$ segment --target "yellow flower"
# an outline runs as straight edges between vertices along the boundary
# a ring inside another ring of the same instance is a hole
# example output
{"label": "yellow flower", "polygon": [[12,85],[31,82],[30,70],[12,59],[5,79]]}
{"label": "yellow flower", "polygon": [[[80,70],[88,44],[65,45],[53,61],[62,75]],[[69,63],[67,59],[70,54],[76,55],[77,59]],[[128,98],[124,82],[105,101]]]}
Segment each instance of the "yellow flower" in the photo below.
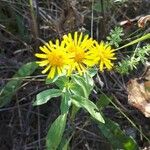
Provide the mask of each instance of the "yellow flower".
{"label": "yellow flower", "polygon": [[68,35],[64,35],[63,38],[64,41],[66,45],[66,49],[72,60],[71,64],[70,62],[70,68],[69,66],[68,72],[69,76],[74,70],[77,70],[81,76],[82,74],[82,73],[86,71],[87,67],[92,66],[93,66],[93,62],[91,57],[90,56],[89,50],[92,46],[93,44],[93,40],[87,35],[83,36],[83,33],[77,34],[79,33],[75,32],[73,38],[72,35],[69,33]]}
{"label": "yellow flower", "polygon": [[52,41],[49,41],[49,43],[46,43],[43,47],[39,47],[42,52],[44,53],[40,54],[42,53],[37,53],[34,55],[42,60],[36,62],[42,67],[46,67],[45,68],[42,72],[44,74],[48,72],[49,70],[49,73],[47,77],[48,78],[54,78],[55,74],[61,75],[64,70],[65,70],[67,66],[70,62],[69,62],[70,60],[68,54],[66,53],[65,44],[66,43],[62,42],[60,44],[59,40],[56,40],[56,44],[53,44]]}
{"label": "yellow flower", "polygon": [[106,68],[109,70],[111,70],[113,66],[113,62],[112,64],[111,60],[115,60],[116,59],[114,51],[116,50],[112,49],[110,45],[103,43],[105,42],[100,42],[100,44],[98,44],[95,40],[95,46],[93,47],[92,48],[91,52],[93,56],[94,60],[96,63],[97,64],[99,64],[99,68],[101,72],[102,71]]}

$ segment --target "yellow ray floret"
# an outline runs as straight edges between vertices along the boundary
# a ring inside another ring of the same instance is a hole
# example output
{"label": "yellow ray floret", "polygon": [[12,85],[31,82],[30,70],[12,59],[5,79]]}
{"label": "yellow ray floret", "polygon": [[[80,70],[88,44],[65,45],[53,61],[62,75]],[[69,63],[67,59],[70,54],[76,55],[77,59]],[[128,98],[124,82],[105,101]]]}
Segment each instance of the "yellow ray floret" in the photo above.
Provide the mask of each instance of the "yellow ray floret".
{"label": "yellow ray floret", "polygon": [[77,70],[80,75],[82,75],[82,73],[86,71],[87,67],[92,66],[93,66],[93,58],[90,57],[91,53],[89,53],[90,49],[91,48],[93,44],[93,40],[87,35],[83,36],[83,33],[81,33],[75,32],[73,36],[72,36],[70,32],[68,35],[64,35],[63,37],[63,41],[64,41],[66,45],[66,49],[72,60],[72,61],[68,70],[68,74],[70,74],[74,71]]}
{"label": "yellow ray floret", "polygon": [[104,43],[103,41],[99,43],[95,41],[94,47],[92,47],[91,52],[91,54],[94,58],[95,63],[99,65],[100,72],[101,71],[103,71],[106,67],[106,69],[111,70],[114,64],[113,65],[112,60],[115,60],[116,59],[114,51],[116,50],[112,49],[110,45]]}
{"label": "yellow ray floret", "polygon": [[59,40],[56,40],[56,44],[53,44],[50,40],[50,42],[45,44],[44,46],[38,48],[44,53],[37,53],[34,55],[40,59],[42,60],[36,62],[42,67],[46,67],[45,68],[42,72],[44,74],[48,72],[49,71],[47,78],[54,78],[54,77],[56,74],[61,75],[63,71],[67,68],[68,64],[70,64],[70,60],[69,55],[66,53],[65,44],[66,43],[62,42],[60,44]]}

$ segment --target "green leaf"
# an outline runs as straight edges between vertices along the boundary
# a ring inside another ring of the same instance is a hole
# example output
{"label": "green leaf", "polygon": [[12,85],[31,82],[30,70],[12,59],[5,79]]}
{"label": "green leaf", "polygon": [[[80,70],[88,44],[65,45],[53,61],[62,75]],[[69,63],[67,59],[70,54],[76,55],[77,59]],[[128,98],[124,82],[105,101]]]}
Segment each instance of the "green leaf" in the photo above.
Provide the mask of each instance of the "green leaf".
{"label": "green leaf", "polygon": [[52,98],[57,97],[62,95],[62,91],[58,89],[50,89],[43,91],[36,95],[36,100],[33,104],[34,106],[37,105],[41,105],[46,103]]}
{"label": "green leaf", "polygon": [[69,144],[69,143],[71,139],[69,140],[67,140],[65,144],[62,148],[62,150],[68,150]]}
{"label": "green leaf", "polygon": [[59,77],[57,81],[55,83],[59,88],[63,90],[65,87],[68,88],[66,87],[69,82],[70,82],[68,77],[64,76],[60,76],[62,77]]}
{"label": "green leaf", "polygon": [[67,137],[67,140],[65,136],[63,137],[61,142],[58,148],[58,150],[70,150],[69,143],[71,140],[73,136],[72,134],[69,138],[69,140]]}
{"label": "green leaf", "polygon": [[12,97],[21,85],[25,77],[30,75],[35,71],[38,66],[35,62],[30,62],[28,63],[23,65],[7,84],[1,89],[0,94],[0,107],[2,107],[9,103],[10,102]]}
{"label": "green leaf", "polygon": [[111,5],[107,2],[109,1],[105,1],[101,2],[102,1],[98,1],[94,4],[93,8],[95,11],[100,12],[104,11],[105,12],[110,6]]}
{"label": "green leaf", "polygon": [[107,95],[103,94],[102,93],[99,99],[96,104],[99,109],[100,110],[101,110],[107,106],[110,102],[109,97]]}
{"label": "green leaf", "polygon": [[77,105],[72,104],[70,116],[70,120],[73,122],[77,113],[80,109],[80,105],[78,108]]}
{"label": "green leaf", "polygon": [[63,133],[65,129],[66,124],[67,114],[62,114],[64,115],[61,115],[54,121],[49,130],[46,138],[46,142],[47,150],[57,150],[57,148],[59,145],[61,141],[63,134]]}
{"label": "green leaf", "polygon": [[93,88],[93,84],[92,80],[93,82],[92,77],[91,79],[88,75],[85,77],[82,76],[82,77],[78,75],[74,75],[72,78],[72,80],[71,80],[74,84],[74,86],[69,90],[71,90],[73,94],[78,95],[80,95],[84,97],[88,98]]}
{"label": "green leaf", "polygon": [[[92,72],[91,75],[88,71],[88,73],[85,73],[84,76],[83,76],[85,81],[87,85],[87,89],[88,87],[90,92],[91,92],[94,86],[93,76]],[[96,73],[97,72],[93,72],[95,76]]]}
{"label": "green leaf", "polygon": [[55,75],[53,79],[49,79],[47,78],[45,83],[48,84],[49,84],[53,83],[57,81],[59,77],[57,74],[56,77]]}
{"label": "green leaf", "polygon": [[95,76],[97,74],[98,70],[98,68],[96,67],[91,67],[93,68],[88,68],[88,74],[91,78]]}
{"label": "green leaf", "polygon": [[105,122],[97,107],[93,102],[88,99],[81,96],[73,96],[72,99],[72,103],[76,105],[77,107],[81,107],[85,109],[90,113],[93,118],[100,122],[104,123]]}
{"label": "green leaf", "polygon": [[16,19],[16,23],[18,31],[19,37],[20,38],[23,40],[27,40],[25,41],[29,40],[30,35],[28,34],[27,29],[24,24],[24,20],[23,22],[24,19],[22,15],[18,15],[20,14],[16,12],[14,12],[14,16]]}
{"label": "green leaf", "polygon": [[53,77],[55,78],[51,79],[46,79],[46,84],[56,83],[57,82],[65,80],[63,79],[68,79],[68,77],[66,77],[66,72],[64,72],[60,75],[58,75],[58,74]]}
{"label": "green leaf", "polygon": [[124,35],[123,30],[123,28],[119,27],[115,27],[115,29],[111,30],[111,31],[108,37],[106,37],[109,42],[110,45],[115,45],[113,46],[119,47],[119,43],[121,43],[122,39],[121,37]]}
{"label": "green leaf", "polygon": [[73,95],[80,95],[84,97],[85,97],[85,95],[83,89],[77,84],[73,84],[73,85],[70,90]]}
{"label": "green leaf", "polygon": [[61,114],[68,113],[69,109],[71,105],[71,99],[70,94],[66,91],[67,92],[63,93],[61,103],[60,110],[61,108]]}
{"label": "green leaf", "polygon": [[106,137],[111,144],[114,150],[115,149],[131,150],[138,150],[138,146],[134,140],[130,137],[125,134],[120,128],[118,124],[113,121],[109,119],[106,119],[105,117],[105,124],[99,123],[98,122],[98,126],[103,135]]}

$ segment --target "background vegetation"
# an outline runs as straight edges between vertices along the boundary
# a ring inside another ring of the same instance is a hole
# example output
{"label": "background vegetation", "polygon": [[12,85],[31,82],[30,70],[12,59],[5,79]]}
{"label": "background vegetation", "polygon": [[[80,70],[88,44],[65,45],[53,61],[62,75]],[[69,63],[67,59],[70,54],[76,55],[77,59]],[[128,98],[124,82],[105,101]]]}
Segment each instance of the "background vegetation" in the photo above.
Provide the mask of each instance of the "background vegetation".
{"label": "background vegetation", "polygon": [[[0,0],[0,90],[0,121],[0,150],[28,150],[45,149],[45,138],[47,134],[49,126],[56,119],[60,112],[59,106],[60,100],[51,101],[41,106],[33,106],[36,94],[46,89],[54,87],[50,84],[45,85],[45,81],[46,75],[41,75],[41,71],[33,61],[36,60],[34,54],[39,50],[39,46],[50,40],[61,39],[63,35],[69,32],[80,31],[87,33],[96,40],[100,40],[109,41],[115,48],[130,42],[134,39],[138,38],[150,31],[148,24],[143,28],[139,28],[137,22],[141,16],[149,15],[150,11],[150,0],[54,0]],[[129,74],[121,75],[116,71],[99,73],[94,78],[96,87],[91,95],[91,99],[99,106],[103,106],[102,110],[107,120],[107,126],[101,125],[97,125],[89,116],[86,112],[81,110],[77,114],[73,125],[68,120],[64,139],[68,138],[69,144],[68,149],[75,150],[80,150],[119,149],[121,144],[130,136],[137,142],[139,148],[147,150],[150,148],[149,144],[150,132],[150,120],[135,108],[128,104],[127,89],[126,85],[129,80],[133,78],[137,78],[141,77],[144,71],[144,66],[140,60],[138,64],[135,64],[137,69],[131,68]],[[146,41],[118,51],[118,61],[125,59],[127,55],[131,56],[139,46],[143,46],[150,41]],[[64,140],[62,144],[67,142]],[[124,70],[119,71],[124,73]],[[105,103],[101,104],[102,100]]]}

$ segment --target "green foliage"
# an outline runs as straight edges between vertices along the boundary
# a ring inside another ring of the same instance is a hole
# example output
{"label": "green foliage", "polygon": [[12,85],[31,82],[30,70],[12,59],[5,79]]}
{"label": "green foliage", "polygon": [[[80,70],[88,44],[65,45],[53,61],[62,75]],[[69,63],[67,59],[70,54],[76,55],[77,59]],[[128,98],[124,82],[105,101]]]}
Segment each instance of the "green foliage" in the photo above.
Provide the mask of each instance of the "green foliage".
{"label": "green foliage", "polygon": [[98,0],[95,0],[94,2],[93,9],[97,12],[101,12],[99,13],[104,12],[105,12],[109,10],[113,7],[114,4],[121,4],[126,2],[129,0],[100,0],[102,1]]}
{"label": "green foliage", "polygon": [[[97,69],[92,68],[88,73],[86,73],[82,76],[75,74],[70,77],[63,76],[57,76],[53,79],[46,79],[46,84],[56,85],[58,89],[53,89],[55,88],[45,90],[37,94],[35,102],[33,104],[34,106],[41,105],[46,103],[50,100],[55,100],[55,98],[59,97],[61,101],[60,108],[60,114],[56,120],[52,123],[48,131],[46,138],[46,145],[48,150],[67,150],[72,136],[63,136],[66,127],[67,117],[73,122],[76,115],[79,110],[82,109],[89,113],[91,117],[95,120],[101,133],[105,136],[112,145],[113,149],[135,150],[139,149],[136,143],[132,138],[127,136],[120,128],[118,124],[111,120],[105,117],[102,111],[110,102],[109,98],[104,94],[102,94],[96,104],[90,100],[90,95],[93,90],[94,86],[93,76],[97,73]],[[28,30],[32,35],[32,32],[36,33],[37,24],[36,17],[40,17],[38,22],[39,23],[39,28],[47,34],[43,37],[49,37],[46,35],[54,31],[59,31],[52,24],[47,30],[47,23],[52,22],[46,20],[46,17],[51,18],[51,16],[46,15],[47,9],[44,8],[45,4],[43,0],[38,4],[40,9],[38,10],[32,3],[35,1],[29,0],[30,4],[26,3],[28,2],[18,1],[10,3],[5,1],[5,5],[1,4],[0,9],[0,23],[6,30],[6,34],[8,37],[7,33],[15,39],[15,37],[19,39],[27,41],[34,36],[28,36]],[[7,84],[1,89],[0,94],[0,107],[3,107],[11,101],[12,97],[21,86],[24,80],[29,76],[36,70],[37,66],[36,62],[31,62],[22,66]],[[116,68],[119,73],[123,74],[128,73],[134,69],[136,69],[139,63],[145,63],[148,59],[150,51],[150,45],[143,46],[145,47],[135,49],[133,54],[120,62]],[[122,36],[124,35],[122,27],[115,27],[114,30],[110,30],[110,34],[107,38],[109,44],[113,46],[118,50],[150,38],[150,33],[143,36],[134,40],[123,46],[119,47],[119,45],[122,41]],[[123,3],[129,0],[96,0],[92,2],[92,8],[97,14],[102,13],[106,13],[107,15],[107,10],[111,8],[111,3]],[[56,22],[56,24],[58,20],[58,27],[59,25],[59,6],[58,11]],[[29,45],[33,45],[37,43],[30,42]],[[28,11],[28,7],[32,7],[30,9],[31,12],[26,12]],[[92,16],[94,20],[95,25],[95,16]],[[24,26],[24,20],[27,23]],[[42,37],[41,31],[39,37]],[[44,19],[41,17],[45,16]],[[25,43],[27,47],[28,44]],[[49,4],[47,7],[49,8]],[[26,28],[30,26],[30,28]],[[10,41],[14,42],[13,40]]]}
{"label": "green foliage", "polygon": [[104,123],[105,122],[99,111],[97,107],[93,102],[88,99],[84,98],[80,96],[76,96],[72,97],[72,103],[78,107],[81,107],[87,110],[93,118],[100,122]]}
{"label": "green foliage", "polygon": [[110,8],[110,4],[111,4],[109,0],[104,0],[102,1],[96,0],[94,4],[93,9],[98,12],[102,12],[105,11],[103,12],[107,11],[108,8]]}
{"label": "green foliage", "polygon": [[64,93],[63,93],[61,101],[61,107],[60,105],[61,113],[61,114],[68,113],[69,109],[71,105],[71,96],[69,92],[67,91]]}
{"label": "green foliage", "polygon": [[71,89],[70,87],[70,89],[73,94],[82,96],[86,98],[88,98],[90,93],[91,93],[91,91],[93,88],[93,80],[91,81],[90,79],[92,78],[84,78],[80,76],[76,75],[72,77],[72,81],[73,85]]}
{"label": "green foliage", "polygon": [[[134,140],[132,140],[134,139],[128,136],[120,129],[119,124],[118,124],[115,122],[105,117],[104,116],[105,124],[101,123],[98,123],[98,126],[101,132],[107,139],[110,143],[114,150],[115,149],[132,150],[138,150],[138,146]],[[96,104],[100,111],[104,109],[107,105],[109,105],[110,102],[112,102],[111,99],[111,97],[109,97],[106,95],[102,93],[97,103],[98,104]]]}
{"label": "green foliage", "polygon": [[110,102],[109,98],[107,98],[109,97],[104,94],[101,94],[99,99],[96,104],[96,105],[99,109],[100,110],[101,110],[107,106]]}
{"label": "green foliage", "polygon": [[2,107],[9,103],[11,101],[12,97],[19,88],[26,77],[30,75],[35,71],[38,66],[35,62],[30,62],[26,64],[21,67],[20,68],[8,83],[2,88],[0,94],[1,92],[0,101],[0,107]]}
{"label": "green foliage", "polygon": [[25,19],[24,18],[24,14],[23,14],[24,12],[22,11],[22,7],[19,7],[18,5],[17,9],[12,8],[14,7],[13,5],[9,5],[8,3],[3,1],[3,3],[1,0],[0,11],[0,24],[5,27],[5,29],[13,35],[15,35],[19,36],[20,39],[28,41],[30,39],[30,35],[29,37],[26,26],[24,24]]}
{"label": "green foliage", "polygon": [[110,45],[115,45],[113,46],[119,47],[119,45],[122,41],[122,38],[120,38],[124,35],[123,30],[123,28],[119,27],[115,27],[115,29],[110,31],[110,34],[111,35],[107,36],[107,40],[108,40]]}
{"label": "green foliage", "polygon": [[62,91],[58,89],[50,89],[43,91],[38,94],[37,93],[36,100],[33,104],[34,105],[41,105],[47,103],[47,101],[48,101],[52,98],[57,97],[62,95]]}
{"label": "green foliage", "polygon": [[14,13],[17,25],[17,29],[20,37],[22,40],[29,41],[30,38],[29,33],[28,33],[26,28],[25,27],[23,21],[24,23],[24,21],[23,17],[15,12],[16,13]]}
{"label": "green foliage", "polygon": [[[111,144],[114,149],[123,149],[127,150],[131,149],[132,150],[137,149],[137,146],[133,139],[129,137],[124,134],[116,123],[108,119],[102,114],[101,110],[107,106],[110,102],[109,98],[105,94],[101,95],[100,99],[96,106],[89,98],[94,86],[93,76],[97,73],[97,69],[93,68],[86,73],[82,76],[77,75],[79,74],[73,74],[69,77],[64,75],[59,76],[58,74],[55,78],[46,81],[47,84],[55,84],[59,89],[49,89],[38,94],[35,101],[34,105],[40,105],[45,103],[53,97],[61,96],[61,104],[60,106],[61,114],[54,122],[51,126],[48,132],[46,140],[47,145],[47,149],[56,149],[60,148],[67,149],[70,140],[66,141],[62,139],[66,124],[67,119],[67,115],[71,112],[70,118],[71,122],[73,122],[77,112],[81,109],[86,110],[90,115],[97,123],[101,131]],[[120,48],[115,49],[117,50],[121,49],[139,42],[150,38],[150,34],[147,34],[121,47],[119,47],[119,43],[122,41],[121,36],[123,36],[123,31],[121,27],[117,27],[113,30],[111,30],[110,36],[106,37],[109,41],[110,44]],[[129,65],[131,69],[135,68],[139,61],[143,62],[148,58],[146,58],[149,53],[149,45],[140,49],[135,50],[133,56],[128,58]],[[127,62],[126,64],[128,69]],[[116,138],[116,140],[113,139]]]}
{"label": "green foliage", "polygon": [[103,134],[108,140],[111,144],[114,150],[115,149],[131,150],[138,150],[138,146],[134,140],[130,137],[129,137],[122,131],[117,123],[109,119],[105,118],[105,124],[99,123],[98,127],[99,127],[100,130]]}
{"label": "green foliage", "polygon": [[69,145],[69,143],[72,138],[72,137],[71,135],[69,139],[67,139],[64,137],[63,137],[61,142],[58,148],[58,150],[70,150]]}
{"label": "green foliage", "polygon": [[147,45],[142,48],[137,48],[137,49],[135,53],[136,57],[139,58],[139,59],[143,64],[147,61],[149,57],[148,57],[150,53],[150,44]]}
{"label": "green foliage", "polygon": [[[97,123],[100,130],[112,145],[113,149],[119,149],[121,148],[127,150],[131,149],[132,150],[136,150],[137,146],[133,139],[129,137],[124,134],[116,123],[106,118],[102,114],[101,110],[107,106],[110,102],[109,98],[104,94],[101,95],[99,100],[96,105],[90,100],[89,101],[89,96],[91,92],[93,89],[94,85],[92,73],[88,73],[83,75],[85,76],[80,76],[76,74],[72,75],[71,77],[61,76],[56,79],[54,83],[58,86],[59,90],[58,88],[54,94],[50,92],[52,89],[47,90],[42,92],[37,95],[36,100],[36,104],[38,100],[39,105],[47,102],[51,97],[60,96],[61,96],[61,106],[60,104],[61,115],[54,121],[49,130],[47,135],[46,140],[47,149],[54,149],[54,150],[58,149],[62,149],[66,150],[69,146],[69,141],[71,140],[71,136],[68,140],[64,140],[63,135],[65,128],[67,119],[67,115],[70,111],[70,107],[71,109],[71,114],[70,118],[72,122],[75,117],[75,116],[79,109],[83,109],[86,110]],[[58,91],[58,95],[56,94]],[[104,120],[103,117],[105,118]]]}
{"label": "green foliage", "polygon": [[58,76],[56,76],[52,79],[46,79],[46,84],[56,83],[54,82],[58,80],[58,78],[61,78]]}
{"label": "green foliage", "polygon": [[[59,88],[56,91],[56,93],[44,91],[37,96],[35,104],[36,103],[39,105],[45,103],[53,97],[61,96],[61,104],[60,106],[61,114],[55,121],[51,126],[51,127],[48,132],[46,140],[47,142],[47,146],[48,150],[51,149],[58,149],[59,146],[60,148],[60,143],[63,143],[64,139],[62,139],[66,123],[68,113],[72,112],[71,113],[70,118],[72,122],[73,122],[77,112],[81,109],[83,109],[87,111],[90,115],[97,123],[98,124],[101,131],[105,137],[109,140],[113,147],[118,149],[122,148],[126,150],[132,149],[136,149],[137,146],[133,139],[125,135],[120,129],[118,125],[110,120],[107,119],[107,118],[103,119],[103,115],[101,111],[104,108],[108,105],[110,101],[109,100],[106,95],[101,95],[100,99],[97,103],[97,105],[94,104],[89,98],[90,95],[94,87],[93,75],[94,76],[97,72],[98,71],[96,69],[90,70],[82,76],[77,75],[79,74],[73,74],[69,77],[65,76],[66,75],[57,76],[52,80],[47,80],[46,83],[50,84],[54,84]],[[143,62],[147,59],[145,58],[149,53],[149,46],[146,46],[141,49],[137,49],[134,53],[133,56],[128,58],[130,61],[130,65],[129,65],[131,69],[135,68],[139,61]],[[109,39],[111,44],[116,46],[117,47],[122,40],[121,37],[123,35],[122,30],[121,28],[115,28],[115,30],[111,32],[111,36],[107,38]],[[147,34],[123,46],[116,49],[117,50],[121,49],[139,42],[150,38],[150,34]],[[63,148],[67,149],[69,142],[66,141],[65,147]],[[115,136],[116,140],[113,140]],[[106,119],[107,123],[104,121]],[[53,89],[49,89],[50,91]],[[65,118],[63,117],[65,114]]]}
{"label": "green foliage", "polygon": [[46,138],[46,145],[48,150],[57,150],[57,148],[59,145],[61,141],[63,134],[63,133],[65,129],[66,124],[67,114],[63,114],[61,115],[54,121],[49,130]]}
{"label": "green foliage", "polygon": [[132,56],[127,56],[127,58],[118,63],[118,66],[116,68],[119,73],[123,74],[127,74],[134,69],[136,69],[139,64],[142,63],[144,64],[148,59],[148,57],[150,53],[150,45],[148,45],[144,46],[145,47],[135,49],[135,50]]}
{"label": "green foliage", "polygon": [[68,150],[69,144],[70,141],[72,137],[68,138],[70,139],[66,139],[64,144],[62,148],[58,150]]}
{"label": "green foliage", "polygon": [[[91,74],[90,76],[91,73],[87,74],[84,74],[84,76],[74,75],[70,76],[72,77],[61,76],[56,79],[54,83],[58,86],[59,89],[48,89],[38,94],[37,93],[36,100],[33,105],[40,105],[45,103],[53,97],[61,96],[61,104],[60,106],[61,114],[55,121],[52,125],[48,132],[47,137],[47,145],[48,149],[57,149],[61,141],[62,135],[63,134],[66,122],[66,117],[69,112],[70,107],[72,104],[73,108],[72,106],[71,108],[76,111],[72,111],[72,116],[75,116],[75,115],[78,111],[78,110],[82,108],[88,112],[91,116],[93,118],[99,122],[104,122],[103,118],[98,110],[97,106],[91,101],[88,99],[90,94],[93,89],[94,84],[93,81]],[[65,120],[63,116],[63,115],[65,115]],[[67,145],[64,147],[67,147],[68,143]]]}

